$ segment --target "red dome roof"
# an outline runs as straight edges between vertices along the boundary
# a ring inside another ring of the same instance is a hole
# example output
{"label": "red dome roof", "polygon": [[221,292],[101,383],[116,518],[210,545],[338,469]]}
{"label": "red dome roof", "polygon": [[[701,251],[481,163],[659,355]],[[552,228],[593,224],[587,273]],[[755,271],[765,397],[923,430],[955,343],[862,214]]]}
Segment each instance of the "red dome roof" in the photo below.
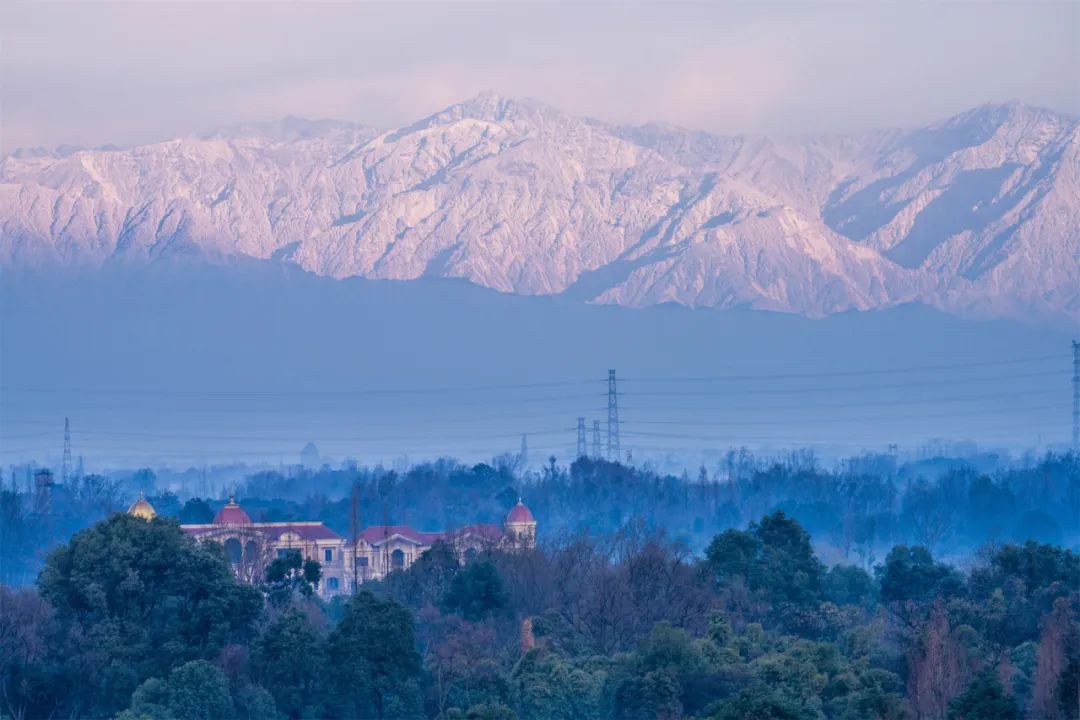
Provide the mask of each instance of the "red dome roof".
{"label": "red dome roof", "polygon": [[524,524],[536,522],[530,510],[519,499],[518,503],[509,512],[506,519],[506,524]]}
{"label": "red dome roof", "polygon": [[213,520],[213,524],[224,525],[247,525],[252,523],[251,519],[245,511],[236,503],[234,498],[230,497],[229,501],[215,516]]}

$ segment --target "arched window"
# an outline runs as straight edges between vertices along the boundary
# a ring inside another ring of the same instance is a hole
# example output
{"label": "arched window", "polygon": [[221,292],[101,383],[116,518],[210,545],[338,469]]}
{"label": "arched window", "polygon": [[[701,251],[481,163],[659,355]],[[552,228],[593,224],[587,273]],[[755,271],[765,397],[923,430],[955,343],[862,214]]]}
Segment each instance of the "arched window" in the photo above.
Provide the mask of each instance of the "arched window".
{"label": "arched window", "polygon": [[335,591],[339,589],[339,579],[336,577],[329,577],[327,580],[327,587],[331,590],[335,590]]}
{"label": "arched window", "polygon": [[246,563],[251,563],[255,561],[258,553],[257,546],[254,540],[249,540],[244,547],[244,559]]}
{"label": "arched window", "polygon": [[405,553],[400,549],[396,549],[391,554],[391,566],[395,569],[400,569],[404,568],[405,560]]}
{"label": "arched window", "polygon": [[466,562],[470,562],[474,560],[478,553],[476,547],[468,547],[465,552],[464,555]]}
{"label": "arched window", "polygon": [[229,562],[235,565],[240,563],[242,558],[242,547],[240,541],[235,538],[228,538],[223,545]]}

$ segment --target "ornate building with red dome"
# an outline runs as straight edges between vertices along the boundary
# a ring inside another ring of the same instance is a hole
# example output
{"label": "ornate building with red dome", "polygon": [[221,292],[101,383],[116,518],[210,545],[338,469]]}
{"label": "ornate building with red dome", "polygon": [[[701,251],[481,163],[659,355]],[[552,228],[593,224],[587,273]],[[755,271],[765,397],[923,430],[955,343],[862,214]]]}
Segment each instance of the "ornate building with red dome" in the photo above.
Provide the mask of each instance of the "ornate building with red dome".
{"label": "ornate building with red dome", "polygon": [[[221,543],[239,579],[254,583],[263,577],[267,566],[273,559],[295,551],[305,559],[318,561],[322,567],[322,578],[317,592],[325,599],[345,593],[367,581],[382,579],[390,572],[407,569],[424,552],[440,541],[449,543],[464,563],[485,549],[525,549],[535,546],[537,524],[533,515],[520,499],[507,515],[502,527],[492,524],[475,524],[448,531],[424,532],[405,525],[372,526],[360,531],[354,544],[320,522],[255,522],[231,496],[228,502],[218,511],[211,523],[181,525],[182,530],[199,542],[211,541]],[[141,498],[128,510],[132,514],[149,520],[154,510]]]}

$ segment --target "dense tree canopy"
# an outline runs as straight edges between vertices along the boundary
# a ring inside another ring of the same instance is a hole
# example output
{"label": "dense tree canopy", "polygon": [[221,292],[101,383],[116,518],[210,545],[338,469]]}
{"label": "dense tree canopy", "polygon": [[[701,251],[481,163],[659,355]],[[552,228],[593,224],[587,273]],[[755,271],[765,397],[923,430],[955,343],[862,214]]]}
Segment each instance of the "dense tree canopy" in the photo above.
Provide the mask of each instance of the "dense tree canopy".
{"label": "dense tree canopy", "polygon": [[[436,718],[440,720],[642,719],[955,720],[1076,717],[1080,676],[1080,559],[1072,550],[1038,541],[988,544],[972,555],[956,555],[955,549],[989,531],[1007,539],[1040,493],[1071,509],[1072,459],[1048,459],[1037,477],[949,469],[934,480],[823,472],[810,465],[738,469],[741,459],[729,458],[739,480],[724,486],[660,476],[645,470],[585,459],[565,472],[549,467],[530,489],[530,504],[542,521],[571,497],[589,530],[565,521],[535,549],[512,552],[493,548],[468,557],[439,542],[409,567],[327,604],[317,598],[320,567],[296,554],[273,560],[252,586],[238,581],[220,547],[194,544],[168,516],[147,521],[116,514],[73,534],[49,554],[34,589],[0,586],[0,716],[177,720],[181,718]],[[452,518],[498,520],[517,497],[511,472],[498,464],[464,467],[448,463],[375,476],[360,489],[376,502],[400,500],[417,525],[453,524]],[[247,505],[262,519],[322,516],[331,522],[342,509],[334,500],[312,496],[309,500],[257,499]],[[161,506],[189,518],[205,518],[209,504],[162,495]],[[1061,538],[1077,537],[1066,512],[1046,511]],[[660,519],[692,512],[698,520],[664,533]],[[270,490],[289,478],[267,472],[250,483]],[[402,500],[429,491],[448,506]],[[1056,536],[1044,518],[1024,520],[1046,537]],[[32,537],[33,527],[16,524],[3,537]],[[2,516],[21,521],[17,495]],[[152,491],[156,478],[144,473],[131,478]],[[96,479],[86,486],[87,499],[104,490]]]}
{"label": "dense tree canopy", "polygon": [[228,642],[246,642],[251,636],[261,609],[261,596],[254,588],[237,584],[219,546],[198,545],[183,535],[175,521],[162,517],[149,522],[119,513],[98,524],[75,534],[69,543],[54,550],[47,559],[38,583],[42,597],[51,605],[64,649],[66,669],[74,684],[69,690],[86,713],[109,714],[126,707],[133,691],[148,677],[166,677],[174,666],[191,660],[213,659]]}

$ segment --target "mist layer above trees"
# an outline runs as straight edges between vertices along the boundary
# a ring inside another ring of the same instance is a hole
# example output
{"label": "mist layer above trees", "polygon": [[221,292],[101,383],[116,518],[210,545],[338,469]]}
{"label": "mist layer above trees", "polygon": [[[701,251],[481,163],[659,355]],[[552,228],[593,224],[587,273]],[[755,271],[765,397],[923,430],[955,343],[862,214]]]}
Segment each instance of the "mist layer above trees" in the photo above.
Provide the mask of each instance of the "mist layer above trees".
{"label": "mist layer above trees", "polygon": [[581,536],[526,552],[486,552],[463,565],[451,549],[438,543],[409,568],[327,605],[303,591],[281,594],[271,576],[254,587],[236,584],[220,546],[194,544],[169,517],[144,520],[119,513],[81,532],[50,554],[34,590],[0,586],[0,686],[5,712],[19,720],[49,716],[178,719],[236,717],[415,718],[528,720],[665,718],[809,720],[1067,719],[1075,717],[1080,650],[1076,642],[1080,561],[1072,552],[1047,544],[1004,545],[987,553],[966,573],[938,560],[923,546],[895,545],[872,573],[851,565],[824,566],[801,525],[778,511],[713,537],[703,558],[692,557],[661,533],[633,524],[604,542]]}

